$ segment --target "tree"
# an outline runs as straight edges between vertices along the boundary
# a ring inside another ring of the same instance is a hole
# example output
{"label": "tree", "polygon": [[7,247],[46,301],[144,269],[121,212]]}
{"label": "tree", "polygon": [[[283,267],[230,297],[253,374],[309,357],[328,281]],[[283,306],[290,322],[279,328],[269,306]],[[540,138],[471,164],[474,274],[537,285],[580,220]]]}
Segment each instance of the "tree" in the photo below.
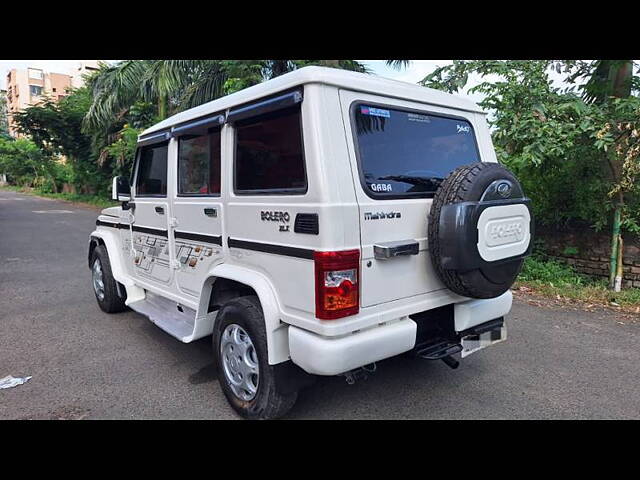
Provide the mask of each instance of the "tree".
{"label": "tree", "polygon": [[48,158],[66,158],[66,163],[54,163],[69,166],[64,172],[65,181],[71,181],[76,189],[84,193],[107,194],[113,174],[125,174],[130,170],[139,134],[145,129],[171,114],[192,107],[307,65],[321,65],[367,72],[364,66],[353,60],[128,60],[113,65],[101,64],[100,70],[85,77],[86,87],[70,91],[68,96],[56,103],[48,99],[17,114],[16,121],[20,132],[29,136]]}
{"label": "tree", "polygon": [[7,175],[7,180],[11,183],[23,186],[38,187],[53,180],[54,163],[51,157],[46,155],[35,143],[28,139],[24,138],[17,139],[9,138],[0,138],[0,171]]}
{"label": "tree", "polygon": [[[616,269],[621,269],[622,253],[620,227],[628,231],[639,232],[638,191],[634,180],[638,177],[638,99],[630,94],[639,87],[638,77],[633,77],[633,61],[604,60],[596,61],[455,61],[450,65],[437,69],[422,81],[423,85],[457,92],[466,85],[470,74],[497,75],[499,80],[482,83],[470,90],[486,95],[480,105],[493,111],[494,140],[500,157],[507,165],[524,168],[525,181],[546,170],[554,173],[545,183],[533,182],[532,189],[538,187],[544,212],[549,212],[552,206],[544,203],[555,186],[562,185],[565,190],[573,190],[573,199],[583,199],[580,203],[557,203],[573,217],[581,210],[583,218],[591,217],[595,226],[601,228],[607,221],[607,215],[612,211],[611,284],[613,288]],[[551,86],[548,76],[550,68],[566,75],[566,81],[574,86],[563,91]],[[561,177],[559,170],[576,173],[583,172],[582,176]],[[575,88],[578,79],[585,81]],[[584,205],[593,206],[585,210]]]}
{"label": "tree", "polygon": [[[586,102],[601,104],[607,118],[605,125],[598,133],[596,145],[604,151],[611,170],[613,187],[608,194],[616,199],[613,216],[612,229],[612,242],[610,258],[610,287],[619,292],[622,275],[623,242],[620,227],[625,221],[625,195],[633,191],[633,180],[637,175],[635,167],[638,161],[635,151],[634,132],[637,132],[637,113],[635,100],[629,101],[633,87],[633,60],[600,60],[592,62],[578,62],[578,70],[572,78],[587,77],[587,81],[583,88],[583,97]],[[627,181],[622,180],[627,176]]]}
{"label": "tree", "polygon": [[586,171],[597,172],[601,170],[597,152],[590,137],[596,130],[590,119],[592,112],[577,94],[560,91],[552,86],[549,76],[550,68],[558,68],[554,61],[492,61],[456,61],[452,64],[435,70],[421,82],[425,86],[456,92],[465,87],[471,74],[479,74],[483,80],[469,91],[483,94],[480,106],[491,113],[490,121],[494,146],[499,160],[515,172],[532,198],[535,216],[539,223],[558,226],[587,222],[600,224],[607,219],[601,213],[601,205],[584,198],[584,192],[601,197],[605,193],[598,175],[589,174],[579,190],[573,178],[585,176]]}
{"label": "tree", "polygon": [[100,191],[106,191],[110,170],[108,166],[100,165],[98,159],[99,153],[95,147],[96,138],[82,133],[82,123],[91,102],[90,91],[86,87],[71,91],[68,95],[57,103],[50,99],[46,99],[37,105],[31,106],[22,111],[15,114],[14,118],[19,132],[28,136],[40,148],[44,155],[70,164],[73,171],[72,182],[77,189],[84,193],[94,193]]}
{"label": "tree", "polygon": [[411,63],[411,60],[386,60],[386,64],[389,66],[398,70],[409,67]]}
{"label": "tree", "polygon": [[123,118],[131,106],[139,101],[148,102],[157,106],[157,115],[160,120],[173,113],[202,104],[237,90],[251,86],[307,65],[321,65],[363,72],[367,72],[366,67],[354,60],[127,60],[111,66],[102,64],[100,71],[88,79],[88,85],[92,93],[93,100],[85,120],[85,131],[108,127],[114,120]]}

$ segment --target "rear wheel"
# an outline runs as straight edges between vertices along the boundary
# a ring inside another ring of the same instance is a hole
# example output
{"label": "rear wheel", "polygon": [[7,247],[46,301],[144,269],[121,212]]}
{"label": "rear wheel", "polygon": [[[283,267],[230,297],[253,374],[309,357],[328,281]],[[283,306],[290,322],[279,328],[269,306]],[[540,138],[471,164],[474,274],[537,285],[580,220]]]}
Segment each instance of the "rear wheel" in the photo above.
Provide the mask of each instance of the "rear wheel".
{"label": "rear wheel", "polygon": [[91,262],[92,284],[97,302],[101,309],[107,313],[113,313],[120,312],[126,309],[125,300],[118,295],[117,283],[113,277],[107,251],[104,245],[99,245],[94,249]]}
{"label": "rear wheel", "polygon": [[285,393],[277,386],[275,375],[275,367],[268,363],[266,332],[262,310],[258,298],[254,296],[245,296],[229,301],[222,306],[215,321],[213,340],[213,346],[218,368],[218,378],[222,389],[227,399],[236,412],[246,419],[272,419],[281,417],[289,411],[297,399],[297,392]]}

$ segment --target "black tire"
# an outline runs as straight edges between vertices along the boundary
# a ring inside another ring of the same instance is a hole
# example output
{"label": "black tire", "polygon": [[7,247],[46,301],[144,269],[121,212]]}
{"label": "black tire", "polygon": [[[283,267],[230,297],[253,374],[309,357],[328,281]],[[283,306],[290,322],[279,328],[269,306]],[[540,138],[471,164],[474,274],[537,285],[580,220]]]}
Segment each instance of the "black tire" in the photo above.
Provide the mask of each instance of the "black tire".
{"label": "black tire", "polygon": [[441,241],[439,229],[440,225],[440,213],[443,206],[455,203],[480,200],[486,189],[496,180],[505,179],[519,186],[517,179],[508,169],[497,163],[482,163],[478,162],[455,169],[442,183],[435,194],[429,216],[428,231],[429,250],[432,263],[439,277],[448,288],[459,295],[474,298],[494,298],[506,292],[513,284],[522,267],[524,259],[520,258],[510,262],[503,262],[499,265],[483,267],[465,271],[444,269],[441,264]]}
{"label": "black tire", "polygon": [[[256,296],[244,296],[231,300],[222,306],[215,321],[213,336],[213,345],[219,380],[222,389],[231,406],[238,414],[247,419],[274,419],[285,415],[293,406],[297,398],[297,391],[286,394],[280,391],[276,383],[274,366],[268,364],[268,358],[265,323],[259,300]],[[252,400],[243,400],[234,393],[225,374],[220,346],[223,332],[231,324],[239,325],[248,335],[254,347],[259,367],[259,377],[257,391]]]}
{"label": "black tire", "polygon": [[116,313],[126,310],[125,299],[120,297],[118,293],[116,281],[113,277],[108,255],[105,245],[98,245],[93,251],[91,259],[91,268],[92,274],[95,263],[99,261],[102,269],[104,288],[104,298],[101,299],[94,287],[94,293],[99,306],[105,313]]}

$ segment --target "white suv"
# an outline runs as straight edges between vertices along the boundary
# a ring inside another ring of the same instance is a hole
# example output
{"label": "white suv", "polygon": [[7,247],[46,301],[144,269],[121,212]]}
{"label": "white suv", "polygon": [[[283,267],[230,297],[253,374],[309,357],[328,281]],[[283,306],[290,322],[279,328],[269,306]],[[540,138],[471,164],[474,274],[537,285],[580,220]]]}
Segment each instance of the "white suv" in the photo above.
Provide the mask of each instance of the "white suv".
{"label": "white suv", "polygon": [[105,312],[118,312],[129,306],[184,343],[213,334],[213,347],[222,389],[234,409],[246,418],[276,418],[293,406],[299,390],[317,375],[345,375],[350,383],[373,369],[377,361],[406,352],[421,359],[441,359],[455,369],[454,353],[463,356],[507,338],[503,318],[512,306],[510,288],[532,246],[530,204],[514,176],[497,163],[484,113],[472,102],[439,91],[359,73],[316,67],[307,67],[178,114],[141,133],[132,176],[114,178],[113,195],[123,206],[104,209],[89,240],[89,262],[97,301]]}

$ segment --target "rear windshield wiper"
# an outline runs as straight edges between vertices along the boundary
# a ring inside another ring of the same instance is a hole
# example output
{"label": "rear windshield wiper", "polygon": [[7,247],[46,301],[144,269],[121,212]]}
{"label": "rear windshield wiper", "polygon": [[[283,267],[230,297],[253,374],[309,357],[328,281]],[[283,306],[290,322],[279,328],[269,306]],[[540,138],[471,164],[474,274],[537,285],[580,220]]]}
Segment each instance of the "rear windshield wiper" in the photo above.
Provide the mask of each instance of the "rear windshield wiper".
{"label": "rear windshield wiper", "polygon": [[432,186],[437,188],[444,179],[440,177],[424,177],[418,176],[396,175],[387,175],[389,176],[379,177],[380,180],[387,180],[398,181],[408,183],[414,185],[419,185]]}

